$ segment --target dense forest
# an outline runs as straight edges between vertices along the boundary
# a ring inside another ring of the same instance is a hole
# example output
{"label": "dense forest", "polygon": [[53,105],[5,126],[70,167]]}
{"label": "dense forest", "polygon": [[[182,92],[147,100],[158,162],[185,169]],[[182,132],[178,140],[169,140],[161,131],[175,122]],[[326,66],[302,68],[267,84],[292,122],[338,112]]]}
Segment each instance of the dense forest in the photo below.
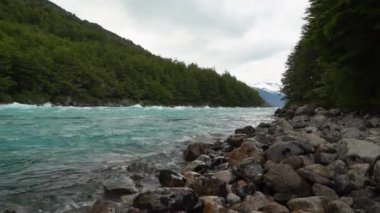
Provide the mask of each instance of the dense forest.
{"label": "dense forest", "polygon": [[110,32],[95,24],[80,20],[74,15],[65,11],[47,0],[0,0],[0,103],[18,102],[27,103],[38,103],[51,102],[57,104],[99,105],[110,103],[119,103],[126,99],[133,103],[172,105],[199,105],[222,106],[258,106],[264,104],[256,91],[227,73],[220,75],[212,69],[199,68],[196,64],[187,65],[181,62],[156,56],[139,46]]}
{"label": "dense forest", "polygon": [[380,108],[380,0],[310,0],[311,5],[307,11],[306,22],[301,39],[288,59],[286,72],[283,77],[283,92],[287,95],[288,104],[313,103],[333,107],[364,109],[368,108]]}

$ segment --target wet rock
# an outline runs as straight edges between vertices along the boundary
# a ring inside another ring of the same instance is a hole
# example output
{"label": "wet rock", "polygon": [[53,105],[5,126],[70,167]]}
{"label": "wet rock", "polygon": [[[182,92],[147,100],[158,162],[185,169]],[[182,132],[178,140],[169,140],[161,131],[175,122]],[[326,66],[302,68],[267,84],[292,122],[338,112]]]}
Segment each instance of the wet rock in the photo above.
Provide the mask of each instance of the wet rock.
{"label": "wet rock", "polygon": [[226,163],[228,163],[228,159],[226,157],[220,156],[218,156],[213,159],[211,160],[213,160],[212,165],[213,168],[220,168],[221,166],[222,165]]}
{"label": "wet rock", "polygon": [[313,162],[305,156],[302,155],[298,156],[291,156],[287,158],[280,162],[282,163],[291,165],[294,170],[296,170],[305,166],[306,165],[312,164]]}
{"label": "wet rock", "polygon": [[307,184],[291,166],[286,164],[277,164],[272,166],[269,170],[264,176],[264,183],[275,192],[290,194],[294,194],[299,195],[306,196],[310,195],[311,190],[309,184]]}
{"label": "wet rock", "polygon": [[338,158],[357,162],[368,162],[370,163],[380,156],[380,146],[374,143],[368,141],[355,139],[341,139],[343,140],[339,141],[337,149],[338,149]]}
{"label": "wet rock", "polygon": [[203,213],[225,213],[226,211],[226,210],[223,205],[224,202],[222,198],[215,196],[204,196],[199,198],[204,201],[204,206]]}
{"label": "wet rock", "polygon": [[325,139],[329,142],[335,142],[339,141],[342,137],[341,128],[340,126],[336,124],[331,121],[327,120],[328,121],[324,122],[320,128],[321,129],[322,135],[321,137]]}
{"label": "wet rock", "polygon": [[37,210],[32,209],[32,207],[24,206],[11,206],[13,207],[8,207],[2,210],[3,213],[32,213],[36,211]]}
{"label": "wet rock", "polygon": [[256,177],[263,174],[263,168],[259,161],[252,157],[250,157],[242,160],[233,171],[234,172],[236,176],[240,177],[250,182],[255,182]]}
{"label": "wet rock", "polygon": [[303,105],[305,106],[298,107],[295,112],[295,115],[307,115],[311,116],[314,115],[315,111],[315,106],[311,105]]}
{"label": "wet rock", "polygon": [[209,168],[206,164],[205,162],[199,160],[195,160],[191,162],[187,164],[187,165],[182,171],[182,173],[189,172],[187,171],[192,171],[200,173],[205,173]]}
{"label": "wet rock", "polygon": [[226,141],[227,145],[228,143],[232,148],[236,148],[240,147],[242,143],[243,143],[245,138],[247,138],[247,135],[245,134],[236,134],[229,136]]}
{"label": "wet rock", "polygon": [[254,195],[250,195],[245,198],[241,203],[235,205],[233,208],[234,209],[240,212],[245,212],[256,211],[262,209],[267,206],[270,202],[265,196],[265,195],[260,192],[256,192]]}
{"label": "wet rock", "polygon": [[246,127],[238,129],[235,130],[235,134],[244,134],[248,136],[249,137],[253,137],[255,134],[255,128],[251,126],[246,126]]}
{"label": "wet rock", "polygon": [[289,142],[280,142],[273,144],[265,153],[266,159],[269,160],[276,162],[280,162],[281,160],[285,159],[290,156],[294,156],[303,154],[304,153],[302,149],[297,145],[295,143]]}
{"label": "wet rock", "polygon": [[336,200],[331,202],[327,205],[326,212],[331,213],[355,213],[355,212],[348,204],[344,202],[339,200]]}
{"label": "wet rock", "polygon": [[104,194],[107,199],[116,200],[120,200],[120,196],[127,195],[137,193],[138,191],[133,180],[127,177],[123,177],[118,179],[102,181],[104,182],[103,183]]}
{"label": "wet rock", "polygon": [[297,198],[293,199],[288,202],[288,207],[292,210],[302,210],[307,212],[318,213],[325,213],[326,211],[327,205],[329,201],[329,199],[325,197],[319,196],[315,196],[313,197]]}
{"label": "wet rock", "polygon": [[211,168],[212,164],[212,159],[207,155],[203,154],[199,156],[196,160],[198,160],[204,162],[206,166]]}
{"label": "wet rock", "polygon": [[133,202],[133,207],[137,208],[144,211],[153,212],[173,212],[177,211],[194,212],[202,212],[204,207],[204,202],[196,196],[192,189],[185,188],[159,188],[154,191],[148,192],[143,193],[137,196]]}
{"label": "wet rock", "polygon": [[197,142],[193,142],[189,144],[187,148],[184,152],[184,159],[187,161],[192,161],[199,157],[199,156],[203,154],[207,154],[209,146],[210,147],[214,145],[210,143]]}
{"label": "wet rock", "polygon": [[288,208],[282,205],[275,202],[271,202],[266,206],[262,209],[263,213],[287,213],[289,212]]}
{"label": "wet rock", "polygon": [[166,187],[181,187],[185,186],[186,180],[181,174],[174,172],[170,170],[161,170],[158,177],[161,186]]}
{"label": "wet rock", "polygon": [[315,196],[322,196],[327,197],[331,200],[335,200],[339,198],[339,197],[334,190],[324,185],[317,183],[313,185],[312,189]]}
{"label": "wet rock", "polygon": [[128,208],[124,204],[120,203],[112,202],[114,201],[102,200],[100,199],[95,202],[90,211],[90,213],[111,213],[109,212],[116,213],[123,213],[127,212]]}
{"label": "wet rock", "polygon": [[262,122],[256,127],[259,128],[269,128],[267,129],[271,128],[272,125],[270,123],[266,123]]}
{"label": "wet rock", "polygon": [[327,153],[321,152],[323,153],[317,153],[313,156],[315,156],[315,162],[323,165],[327,165],[335,161],[337,157],[337,154],[333,153]]}
{"label": "wet rock", "polygon": [[186,186],[191,189],[199,196],[219,196],[223,197],[226,196],[227,192],[226,187],[227,183],[219,179],[218,179],[211,175],[210,176],[206,176],[194,173],[185,173],[184,175],[187,180]]}
{"label": "wet rock", "polygon": [[223,171],[219,171],[215,173],[214,174],[215,178],[216,178],[224,182],[229,183],[233,181],[234,179],[234,174],[229,170],[221,170]]}
{"label": "wet rock", "polygon": [[252,183],[249,183],[243,180],[238,180],[232,187],[232,191],[241,198],[243,199],[247,196],[249,195],[253,195],[254,194],[256,190],[256,186]]}
{"label": "wet rock", "polygon": [[255,146],[255,143],[251,141],[247,141],[249,142],[245,142],[238,148],[233,150],[230,154],[229,158],[232,165],[236,165],[240,163],[243,160],[247,158],[253,158],[260,162],[264,162],[263,152]]}
{"label": "wet rock", "polygon": [[[364,199],[359,199],[355,201],[352,207],[358,212],[371,213],[376,213],[380,212],[380,203],[376,201],[366,198],[362,198]],[[359,210],[361,211],[358,211]]]}

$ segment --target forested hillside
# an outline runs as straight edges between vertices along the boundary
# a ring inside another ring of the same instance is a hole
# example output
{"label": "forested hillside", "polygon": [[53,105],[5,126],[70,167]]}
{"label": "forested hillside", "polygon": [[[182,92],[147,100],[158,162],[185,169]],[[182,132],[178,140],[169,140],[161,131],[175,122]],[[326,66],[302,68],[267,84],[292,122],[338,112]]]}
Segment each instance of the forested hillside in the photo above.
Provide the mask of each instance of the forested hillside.
{"label": "forested hillside", "polygon": [[147,104],[178,105],[246,106],[257,106],[263,103],[257,92],[227,73],[220,76],[212,69],[203,69],[194,64],[188,66],[181,62],[165,59],[152,54],[128,40],[121,38],[97,25],[79,19],[72,14],[65,11],[47,0],[0,0],[0,103],[16,102],[29,103],[43,103],[48,101],[58,104],[67,104],[94,105],[110,103],[119,103],[123,100]]}
{"label": "forested hillside", "polygon": [[306,23],[304,27],[301,39],[288,59],[287,64],[287,70],[283,77],[283,90],[290,104],[305,103],[314,103],[332,107],[353,108],[380,108],[380,0],[310,0],[311,5],[307,12]]}

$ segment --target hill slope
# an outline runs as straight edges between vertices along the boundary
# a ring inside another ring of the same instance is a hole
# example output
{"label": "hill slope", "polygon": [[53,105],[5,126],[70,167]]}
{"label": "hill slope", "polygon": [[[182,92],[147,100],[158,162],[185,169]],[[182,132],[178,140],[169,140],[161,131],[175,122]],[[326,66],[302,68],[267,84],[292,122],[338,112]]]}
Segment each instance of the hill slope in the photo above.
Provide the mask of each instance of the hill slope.
{"label": "hill slope", "polygon": [[203,69],[194,64],[188,66],[181,62],[165,59],[154,55],[129,41],[103,29],[99,26],[79,19],[72,14],[65,11],[47,0],[1,0],[0,5],[0,103],[10,102],[37,103],[50,102],[58,104],[99,105],[110,103],[119,103],[125,100],[147,104],[178,105],[244,106],[257,106],[263,103],[257,92],[227,73],[221,76],[211,69]]}

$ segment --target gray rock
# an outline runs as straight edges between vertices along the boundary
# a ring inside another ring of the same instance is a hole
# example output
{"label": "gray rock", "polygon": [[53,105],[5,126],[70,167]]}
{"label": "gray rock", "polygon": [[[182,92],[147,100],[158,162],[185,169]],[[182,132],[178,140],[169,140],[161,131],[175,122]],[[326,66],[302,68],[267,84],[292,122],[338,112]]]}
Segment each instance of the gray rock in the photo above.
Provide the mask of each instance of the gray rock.
{"label": "gray rock", "polygon": [[128,208],[128,207],[121,203],[119,203],[107,200],[102,200],[100,199],[95,202],[90,211],[90,213],[111,213],[109,212],[116,213],[123,213],[127,212]]}
{"label": "gray rock", "polygon": [[182,171],[182,173],[189,172],[187,171],[192,171],[200,173],[205,173],[209,167],[207,166],[205,162],[199,160],[195,160],[191,162],[187,164],[187,165]]}
{"label": "gray rock", "polygon": [[269,147],[269,148],[265,153],[266,159],[269,160],[276,162],[280,162],[281,160],[285,159],[290,156],[294,156],[303,154],[304,152],[297,144],[290,142],[278,142]]}
{"label": "gray rock", "polygon": [[238,133],[240,134],[235,134],[230,136],[226,139],[226,143],[230,145],[231,147],[235,148],[240,147],[242,143],[243,143],[245,138],[247,138],[247,135],[246,134],[242,134]]}
{"label": "gray rock", "polygon": [[191,178],[189,174],[190,173],[185,173],[184,175],[187,180],[186,186],[191,189],[199,196],[216,196],[225,197],[227,193],[227,188],[226,190],[227,183],[221,180],[216,178],[210,174],[209,176],[203,175],[195,175],[191,174]]}
{"label": "gray rock", "polygon": [[338,109],[332,109],[328,110],[328,115],[333,117],[337,116],[341,114],[341,111]]}
{"label": "gray rock", "polygon": [[310,185],[305,182],[299,175],[290,165],[284,164],[276,164],[272,165],[268,172],[264,176],[264,183],[271,189],[275,192],[281,193],[292,194],[307,196],[311,194]]}
{"label": "gray rock", "polygon": [[192,161],[199,157],[200,155],[209,153],[208,152],[208,148],[209,148],[214,144],[209,143],[197,142],[193,142],[189,144],[187,148],[184,152],[184,159],[187,161]]}
{"label": "gray rock", "polygon": [[127,195],[137,193],[138,191],[133,180],[127,177],[123,177],[121,178],[103,181],[103,186],[105,197],[108,199],[116,200],[120,200],[120,196]]}
{"label": "gray rock", "polygon": [[342,201],[338,200],[334,200],[327,205],[326,212],[331,213],[355,213],[355,211],[346,203]]}
{"label": "gray rock", "polygon": [[379,192],[380,190],[380,158],[375,161],[374,161],[373,165],[372,165],[369,173],[371,177],[371,180],[373,184],[377,189]]}
{"label": "gray rock", "polygon": [[12,207],[8,207],[2,210],[3,213],[33,213],[37,211],[31,207],[27,206],[10,206]]}
{"label": "gray rock", "polygon": [[247,196],[249,195],[253,195],[254,194],[256,190],[256,186],[252,183],[249,183],[243,180],[238,180],[232,187],[232,192],[233,192],[241,198],[243,199]]}
{"label": "gray rock", "polygon": [[342,133],[343,134],[342,137],[345,138],[354,138],[356,139],[360,137],[361,133],[359,129],[354,127],[345,127],[347,128],[343,128]]}
{"label": "gray rock", "polygon": [[327,153],[321,152],[323,153],[317,153],[313,156],[315,156],[315,162],[323,165],[327,165],[335,161],[337,157],[337,154],[333,153]]}
{"label": "gray rock", "polygon": [[243,160],[238,164],[236,169],[233,170],[233,171],[237,177],[238,176],[250,182],[254,182],[257,176],[262,175],[263,171],[263,168],[259,161],[258,161],[254,158],[250,157],[252,158],[247,158]]}
{"label": "gray rock", "polygon": [[134,199],[133,203],[133,207],[144,211],[153,212],[174,212],[178,211],[195,212],[202,212],[204,206],[204,202],[196,196],[192,189],[186,188],[159,188],[154,191],[146,192],[139,195]]}
{"label": "gray rock", "polygon": [[292,133],[293,131],[293,127],[288,121],[283,118],[279,118],[281,119],[276,120],[274,124],[278,127],[279,127],[282,132],[287,134],[288,133]]}
{"label": "gray rock", "polygon": [[306,115],[297,115],[296,117],[295,115],[291,121],[291,125],[292,125],[294,129],[299,129],[307,127],[309,123],[310,119],[310,117]]}
{"label": "gray rock", "polygon": [[332,183],[329,179],[314,173],[310,171],[306,170],[302,168],[300,169],[298,169],[297,172],[300,176],[310,183],[319,183],[325,185],[331,185]]}
{"label": "gray rock", "polygon": [[288,213],[289,211],[290,210],[286,207],[278,203],[274,202],[270,202],[267,206],[262,209],[263,213]]}
{"label": "gray rock", "polygon": [[158,177],[161,186],[166,187],[181,187],[185,186],[186,180],[181,174],[174,172],[170,170],[161,170]]}
{"label": "gray rock", "polygon": [[241,198],[235,194],[233,193],[228,193],[227,198],[227,202],[231,205],[233,205],[239,202],[240,202]]}
{"label": "gray rock", "polygon": [[309,125],[313,127],[320,128],[322,125],[327,119],[327,117],[326,116],[321,114],[318,114],[314,116],[310,119],[310,121]]}
{"label": "gray rock", "polygon": [[315,196],[313,197],[297,198],[293,199],[288,202],[288,207],[292,210],[300,210],[313,213],[324,213],[327,211],[325,210],[329,201],[330,200],[326,197],[319,196]]}
{"label": "gray rock", "polygon": [[325,139],[329,142],[335,142],[339,141],[342,138],[341,127],[330,120],[325,121],[320,128],[322,133],[321,137]]}
{"label": "gray rock", "polygon": [[364,199],[359,199],[354,201],[353,208],[358,211],[359,210],[361,210],[361,212],[368,213],[376,213],[380,212],[380,203],[374,200],[366,198],[362,198]]}
{"label": "gray rock", "polygon": [[229,170],[221,170],[223,171],[218,171],[215,173],[214,174],[215,178],[216,178],[224,182],[229,183],[233,181],[235,177],[233,173]]}
{"label": "gray rock", "polygon": [[360,189],[363,188],[367,181],[369,181],[368,177],[363,173],[357,170],[349,170],[347,174],[338,176],[335,180],[335,187],[336,191],[340,194],[347,194],[354,190]]}
{"label": "gray rock", "polygon": [[327,143],[325,139],[322,138],[318,135],[314,133],[309,133],[311,134],[305,134],[303,135],[307,142],[311,144],[316,148],[318,148]]}
{"label": "gray rock", "polygon": [[244,134],[248,136],[249,137],[253,137],[255,134],[255,128],[251,126],[246,126],[246,127],[238,129],[235,130],[235,134]]}
{"label": "gray rock", "polygon": [[327,115],[328,113],[328,112],[325,108],[321,107],[316,107],[318,108],[315,108],[314,112],[316,113],[314,114]]}
{"label": "gray rock", "polygon": [[369,120],[369,125],[371,128],[375,128],[379,126],[380,124],[380,119],[376,117],[373,118]]}
{"label": "gray rock", "polygon": [[341,160],[336,160],[328,165],[327,168],[329,169],[330,173],[333,177],[336,177],[340,175],[346,174],[348,171],[347,167],[345,162]]}
{"label": "gray rock", "polygon": [[315,106],[311,105],[303,105],[305,106],[298,107],[295,112],[295,115],[310,115],[310,116],[314,115],[315,111]]}
{"label": "gray rock", "polygon": [[368,162],[370,163],[380,156],[380,146],[374,143],[368,141],[355,139],[341,139],[343,140],[339,141],[337,149],[338,149],[338,158],[347,160],[349,157],[349,160],[357,162]]}
{"label": "gray rock", "polygon": [[233,209],[234,209],[240,212],[245,212],[256,211],[260,209],[262,209],[267,206],[270,202],[265,196],[265,195],[260,192],[256,192],[254,195],[250,195],[245,198],[242,202],[234,206]]}
{"label": "gray rock", "polygon": [[313,185],[312,189],[315,196],[322,196],[327,197],[331,200],[335,200],[339,198],[339,197],[334,190],[324,185],[317,183]]}
{"label": "gray rock", "polygon": [[307,157],[303,155],[298,155],[300,156],[291,156],[281,161],[281,163],[286,164],[287,164],[291,165],[294,170],[296,170],[305,166],[306,165],[313,164],[313,162]]}
{"label": "gray rock", "polygon": [[196,160],[203,161],[207,167],[211,167],[212,165],[212,160],[208,155],[204,154],[200,155]]}
{"label": "gray rock", "polygon": [[353,115],[353,113],[351,113],[343,117],[340,121],[343,125],[343,126],[348,127],[352,127],[356,128],[360,130],[365,130],[366,128],[366,126],[364,120],[362,118],[358,118]]}

